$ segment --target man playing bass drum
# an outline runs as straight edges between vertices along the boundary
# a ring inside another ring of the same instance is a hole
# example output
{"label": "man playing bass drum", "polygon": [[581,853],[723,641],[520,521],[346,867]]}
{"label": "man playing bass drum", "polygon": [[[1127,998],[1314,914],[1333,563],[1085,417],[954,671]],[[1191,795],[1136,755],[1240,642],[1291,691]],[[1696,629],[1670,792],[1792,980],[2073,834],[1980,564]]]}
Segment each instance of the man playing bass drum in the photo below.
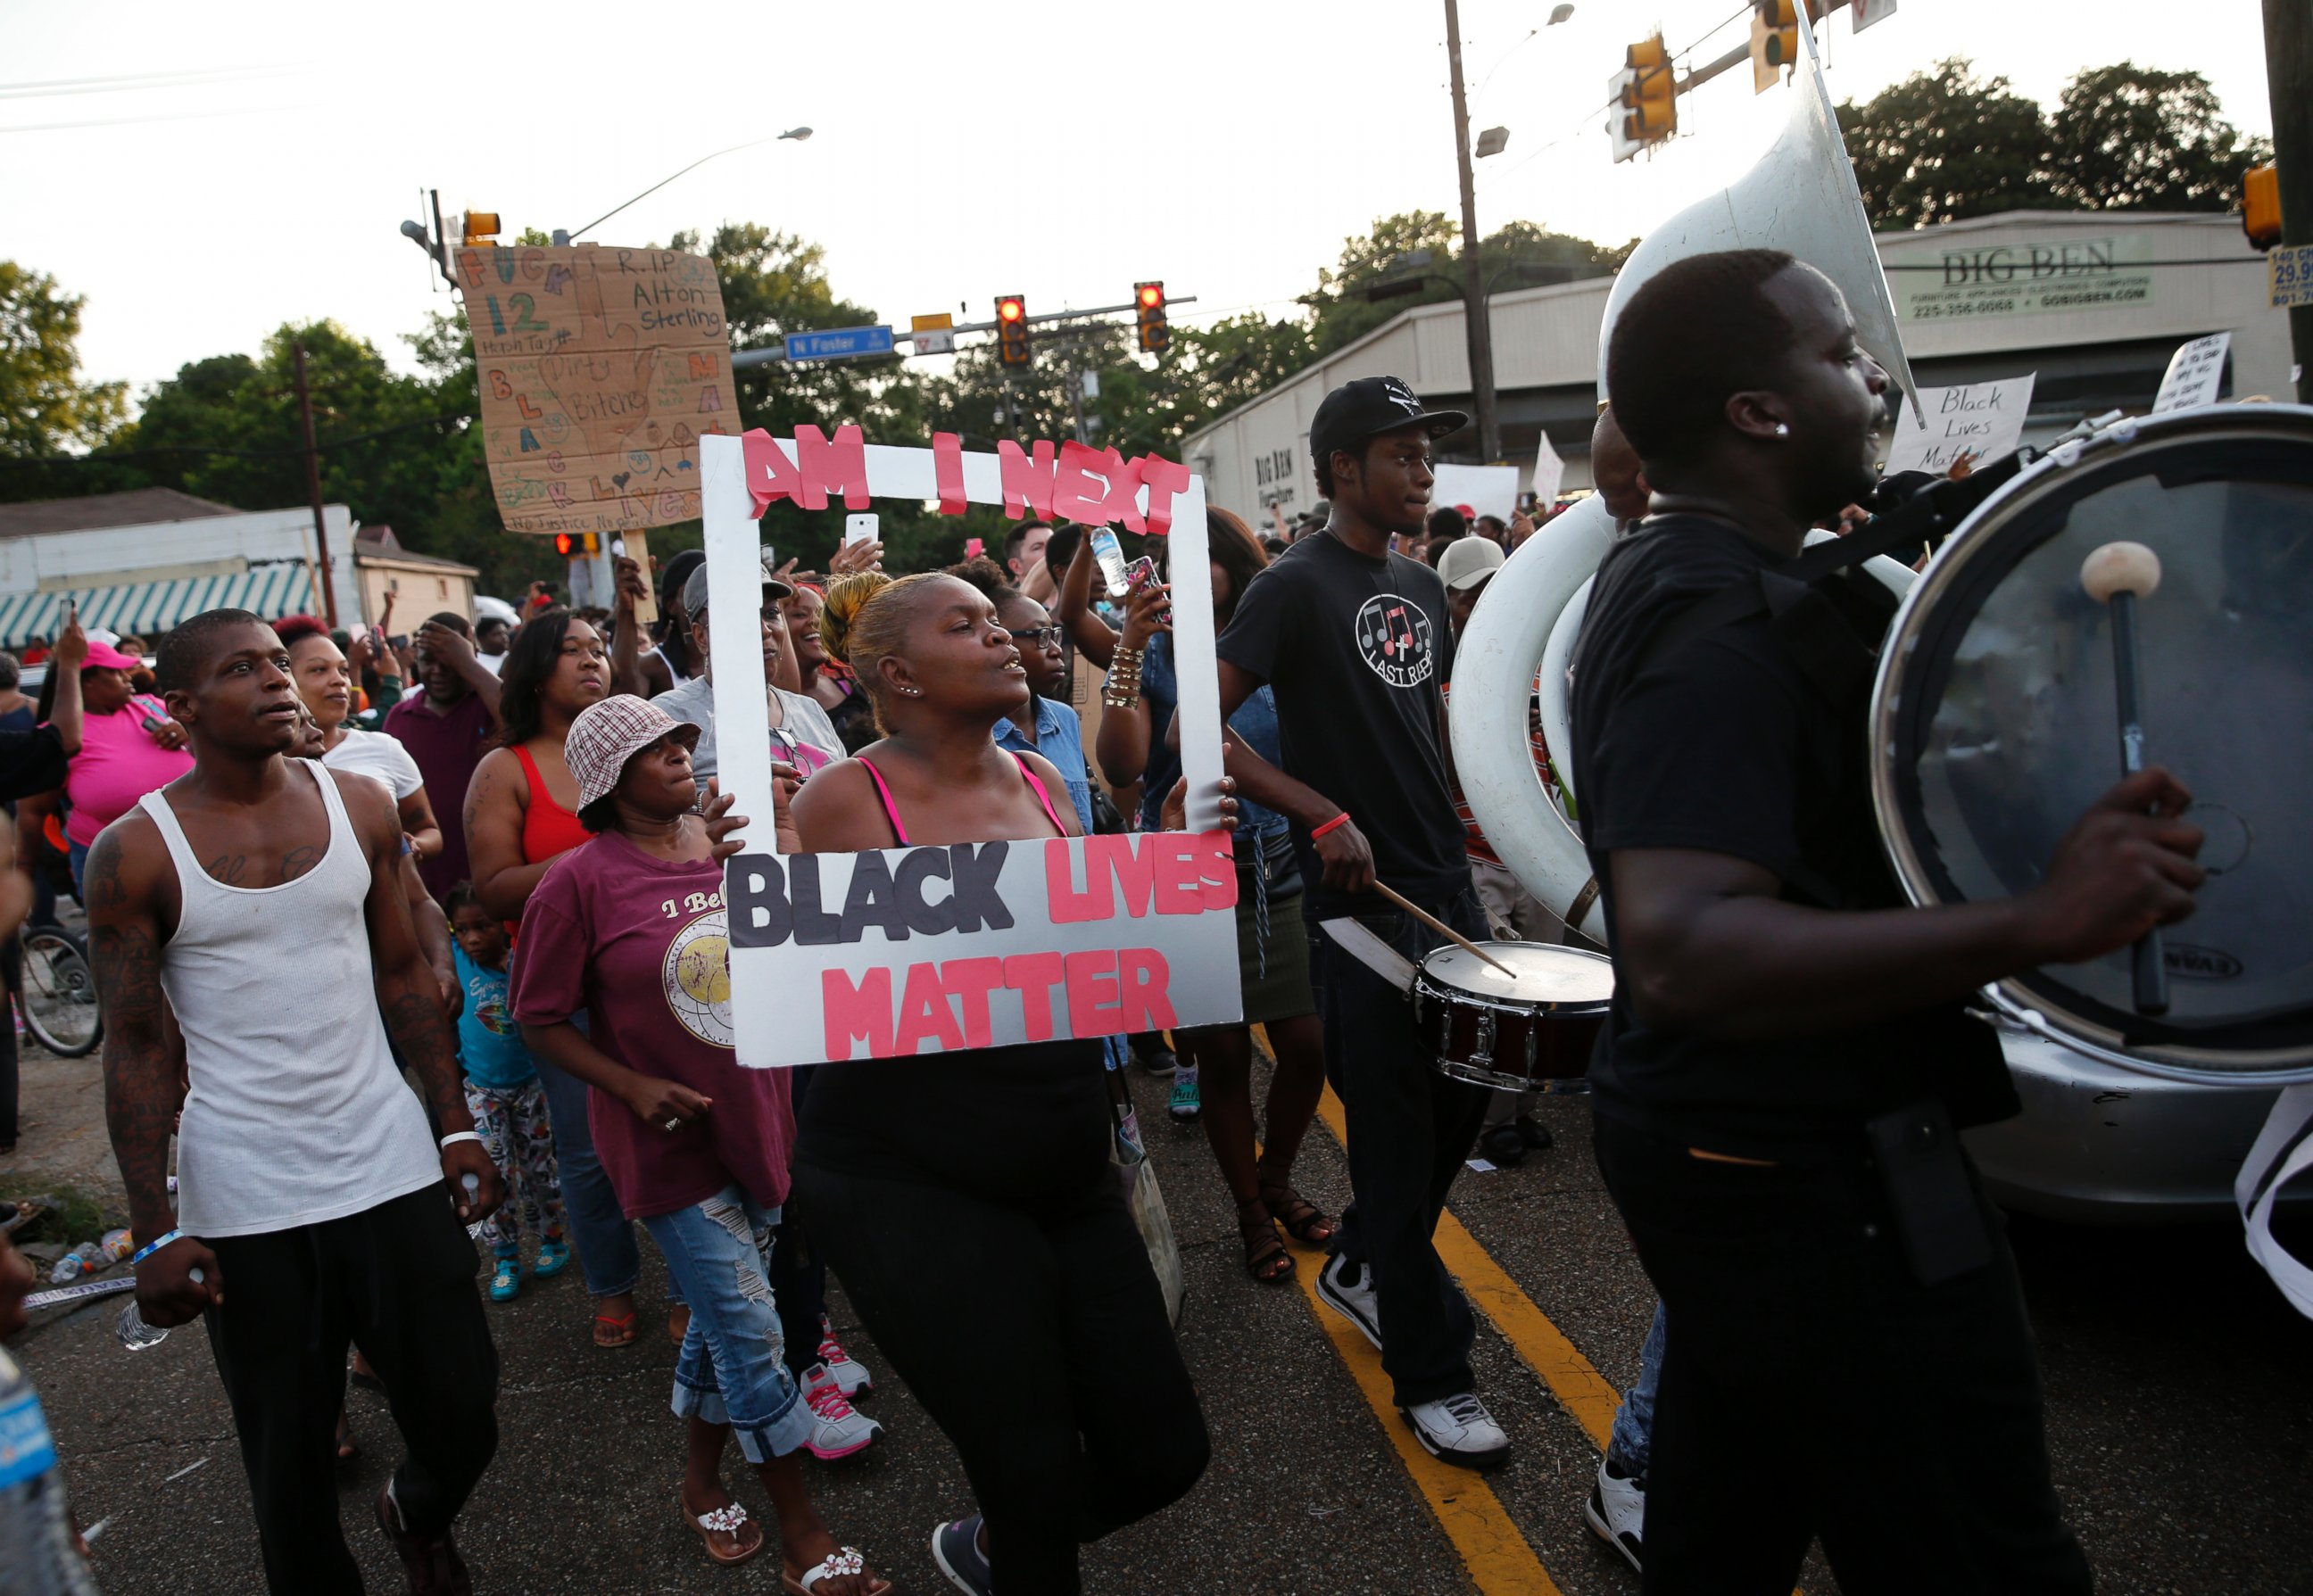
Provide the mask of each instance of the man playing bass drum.
{"label": "man playing bass drum", "polygon": [[[1614,409],[1653,487],[1653,517],[1610,549],[1597,577],[1572,668],[1575,756],[1586,846],[1600,881],[1618,994],[1592,1069],[1598,1162],[1668,1315],[1647,1504],[1645,1592],[1788,1592],[1817,1536],[1845,1592],[2088,1592],[2091,1579],[2051,1485],[2038,1376],[2011,1256],[1956,1132],[2018,1111],[1995,1034],[1963,1005],[1983,983],[2044,965],[2098,959],[2192,911],[2200,832],[2179,819],[2190,796],[2165,770],[2150,769],[2110,790],[2061,843],[2038,887],[2014,899],[1924,909],[1904,907],[1873,824],[1863,722],[1874,654],[1894,603],[1869,578],[1845,573],[1804,590],[1779,577],[1811,527],[1870,489],[1886,375],[1859,346],[1845,302],[1826,276],[1780,252],[1744,250],[1672,264],[1633,294],[1611,332],[1606,369]],[[1746,583],[1777,597],[1722,625],[1680,629],[1675,618],[1708,595]]]}

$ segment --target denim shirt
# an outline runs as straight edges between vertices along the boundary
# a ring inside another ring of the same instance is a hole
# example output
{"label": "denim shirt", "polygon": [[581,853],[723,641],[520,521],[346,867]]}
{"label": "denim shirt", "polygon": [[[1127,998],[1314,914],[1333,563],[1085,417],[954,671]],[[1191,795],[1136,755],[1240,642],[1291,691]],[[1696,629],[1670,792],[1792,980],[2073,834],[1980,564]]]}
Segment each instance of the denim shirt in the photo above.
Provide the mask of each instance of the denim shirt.
{"label": "denim shirt", "polygon": [[994,738],[998,745],[1016,753],[1040,753],[1059,770],[1085,834],[1090,835],[1095,829],[1089,772],[1082,741],[1079,717],[1071,706],[1040,696],[1034,701],[1037,741],[1032,744],[1010,718],[997,723]]}
{"label": "denim shirt", "polygon": [[[1150,638],[1142,668],[1141,690],[1151,715],[1151,740],[1141,805],[1141,829],[1157,829],[1161,805],[1183,773],[1179,750],[1167,746],[1167,736],[1178,703],[1178,679],[1171,655],[1171,635],[1160,632]],[[1273,690],[1265,682],[1240,706],[1227,727],[1247,748],[1272,765],[1282,767],[1280,735]],[[1285,817],[1239,796],[1237,834],[1243,836],[1284,833],[1289,827]]]}

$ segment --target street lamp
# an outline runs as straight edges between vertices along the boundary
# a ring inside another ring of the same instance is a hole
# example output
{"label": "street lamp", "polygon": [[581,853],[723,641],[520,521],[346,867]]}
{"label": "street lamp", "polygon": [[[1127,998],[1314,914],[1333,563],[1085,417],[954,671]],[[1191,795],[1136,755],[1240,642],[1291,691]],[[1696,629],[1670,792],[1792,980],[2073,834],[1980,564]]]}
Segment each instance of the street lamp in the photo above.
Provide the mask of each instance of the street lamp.
{"label": "street lamp", "polygon": [[[1465,327],[1480,457],[1490,463],[1500,453],[1486,289],[1480,259],[1480,241],[1474,203],[1470,121],[1463,68],[1457,0],[1445,0],[1445,6],[1464,241]],[[1482,141],[1482,153],[1495,153],[1507,144],[1507,129],[1490,129]],[[1572,17],[1574,5],[1561,3],[1554,6],[1543,26],[1556,26]]]}
{"label": "street lamp", "polygon": [[551,240],[557,247],[573,243],[582,235],[654,192],[707,162],[722,155],[757,146],[764,143],[786,141],[805,142],[814,136],[814,128],[801,125],[773,136],[750,141],[713,153],[696,161],[575,231],[556,230]]}

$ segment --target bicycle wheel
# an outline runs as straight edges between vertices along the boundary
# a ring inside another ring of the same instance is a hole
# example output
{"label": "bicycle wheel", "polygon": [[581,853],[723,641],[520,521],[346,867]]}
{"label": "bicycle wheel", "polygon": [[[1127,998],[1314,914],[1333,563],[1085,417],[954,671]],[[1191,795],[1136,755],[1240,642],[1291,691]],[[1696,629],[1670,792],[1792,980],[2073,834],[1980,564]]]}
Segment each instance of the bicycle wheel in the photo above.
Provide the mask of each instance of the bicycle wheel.
{"label": "bicycle wheel", "polygon": [[102,1034],[101,1013],[96,987],[84,945],[75,934],[55,926],[27,931],[22,937],[22,977],[21,1000],[26,1028],[43,1047],[61,1057],[79,1057],[97,1048]]}

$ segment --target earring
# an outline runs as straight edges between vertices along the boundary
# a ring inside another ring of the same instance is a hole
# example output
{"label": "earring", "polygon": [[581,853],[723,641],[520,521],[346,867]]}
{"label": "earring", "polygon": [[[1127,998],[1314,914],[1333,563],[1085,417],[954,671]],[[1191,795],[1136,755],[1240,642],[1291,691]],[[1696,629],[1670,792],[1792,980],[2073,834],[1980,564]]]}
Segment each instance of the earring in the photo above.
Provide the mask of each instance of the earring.
{"label": "earring", "polygon": [[1790,429],[1787,424],[1778,422],[1775,426],[1775,433],[1778,437],[1788,436]]}

